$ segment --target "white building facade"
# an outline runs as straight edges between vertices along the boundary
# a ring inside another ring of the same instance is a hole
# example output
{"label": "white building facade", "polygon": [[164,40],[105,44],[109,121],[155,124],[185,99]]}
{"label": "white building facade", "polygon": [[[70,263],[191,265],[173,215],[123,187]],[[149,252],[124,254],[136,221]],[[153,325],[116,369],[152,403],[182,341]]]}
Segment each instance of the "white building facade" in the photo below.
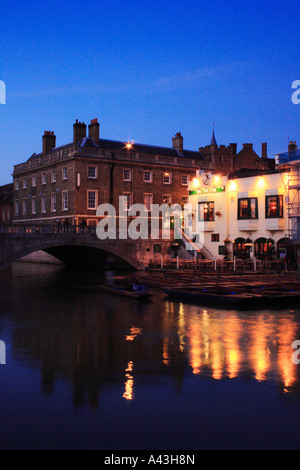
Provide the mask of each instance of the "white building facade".
{"label": "white building facade", "polygon": [[240,259],[265,260],[286,259],[287,255],[288,235],[288,173],[273,171],[260,172],[254,170],[230,176],[225,176],[199,171],[196,178],[189,183],[189,204],[191,205],[192,215],[186,224],[186,230],[189,236],[200,248],[204,257],[212,259]]}

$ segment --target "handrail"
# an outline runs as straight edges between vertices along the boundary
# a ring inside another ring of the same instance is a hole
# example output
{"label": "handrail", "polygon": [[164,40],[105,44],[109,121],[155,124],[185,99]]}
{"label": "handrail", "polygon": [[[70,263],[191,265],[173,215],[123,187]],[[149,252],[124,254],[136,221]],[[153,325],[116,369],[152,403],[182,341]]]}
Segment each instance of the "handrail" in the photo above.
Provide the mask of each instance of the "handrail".
{"label": "handrail", "polygon": [[66,225],[54,224],[50,225],[28,224],[24,225],[18,224],[7,224],[3,225],[0,225],[0,235],[35,235],[68,234],[96,234],[96,226],[80,225]]}

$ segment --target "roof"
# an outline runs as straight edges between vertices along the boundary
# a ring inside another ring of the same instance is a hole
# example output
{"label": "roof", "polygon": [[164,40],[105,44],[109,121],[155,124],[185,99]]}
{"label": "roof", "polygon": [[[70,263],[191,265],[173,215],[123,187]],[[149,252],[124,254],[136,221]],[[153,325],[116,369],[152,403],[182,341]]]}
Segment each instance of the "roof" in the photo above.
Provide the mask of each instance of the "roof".
{"label": "roof", "polygon": [[210,145],[213,146],[217,146],[217,143],[215,138],[214,129],[213,132],[212,137]]}
{"label": "roof", "polygon": [[2,205],[7,203],[11,203],[11,202],[13,198],[13,183],[11,183],[1,186],[0,187],[0,204]]}
{"label": "roof", "polygon": [[241,168],[228,175],[228,179],[244,178],[249,177],[264,175],[270,174],[274,174],[279,173],[279,171],[274,169],[253,169]]}
{"label": "roof", "polygon": [[[182,153],[179,153],[177,149],[165,147],[150,145],[134,143],[132,146],[132,150],[136,155],[136,153],[161,156],[162,157],[177,157],[198,160],[204,160],[203,155],[198,151],[187,150],[183,149]],[[106,150],[111,150],[117,152],[127,151],[126,144],[124,141],[118,141],[106,139],[100,139],[98,145],[94,143],[93,139],[89,137],[83,137],[76,145],[77,147],[82,149],[87,148],[98,148]],[[49,151],[48,154],[73,146],[73,142],[60,147],[56,147],[56,148]],[[33,154],[28,160],[28,161],[43,157],[43,153],[38,154]]]}

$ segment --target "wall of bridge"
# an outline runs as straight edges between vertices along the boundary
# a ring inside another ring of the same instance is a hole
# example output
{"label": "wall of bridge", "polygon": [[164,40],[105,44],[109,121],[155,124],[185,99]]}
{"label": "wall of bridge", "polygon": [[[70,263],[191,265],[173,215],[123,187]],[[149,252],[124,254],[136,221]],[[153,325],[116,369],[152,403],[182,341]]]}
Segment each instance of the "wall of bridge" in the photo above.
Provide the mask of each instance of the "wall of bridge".
{"label": "wall of bridge", "polygon": [[122,268],[126,267],[141,270],[146,268],[153,262],[158,263],[163,255],[164,259],[172,256],[170,248],[171,240],[133,240],[129,239],[123,240],[99,240],[95,233],[88,226],[83,233],[72,230],[66,233],[50,227],[48,233],[45,227],[36,227],[31,229],[27,226],[0,229],[0,270],[12,263],[26,256],[39,251],[44,251],[67,263],[76,264],[76,261],[81,262],[95,262],[103,268],[108,257],[113,257],[117,265],[119,263]]}

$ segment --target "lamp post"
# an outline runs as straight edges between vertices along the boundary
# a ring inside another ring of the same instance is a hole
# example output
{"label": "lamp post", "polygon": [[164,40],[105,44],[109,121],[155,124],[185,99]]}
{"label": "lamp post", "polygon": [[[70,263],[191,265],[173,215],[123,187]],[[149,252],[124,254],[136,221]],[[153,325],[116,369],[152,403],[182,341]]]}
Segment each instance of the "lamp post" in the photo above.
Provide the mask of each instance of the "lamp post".
{"label": "lamp post", "polygon": [[[130,151],[130,204],[129,208],[132,204],[132,200],[133,198],[132,191],[132,182],[133,178],[132,169],[132,157],[133,145],[133,141],[126,143],[127,153],[129,154]],[[130,222],[132,218],[132,216],[131,215],[130,218]]]}

